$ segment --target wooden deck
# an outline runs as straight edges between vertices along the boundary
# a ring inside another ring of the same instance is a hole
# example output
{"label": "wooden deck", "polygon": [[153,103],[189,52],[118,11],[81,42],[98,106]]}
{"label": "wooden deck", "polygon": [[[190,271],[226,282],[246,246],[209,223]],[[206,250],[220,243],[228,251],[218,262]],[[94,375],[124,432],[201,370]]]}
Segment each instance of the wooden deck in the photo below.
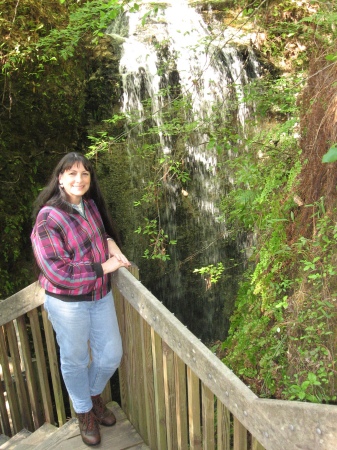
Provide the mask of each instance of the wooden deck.
{"label": "wooden deck", "polygon": [[[47,428],[42,428],[33,433],[24,430],[8,441],[0,446],[0,450],[88,450],[88,446],[83,443],[79,431],[77,419],[72,418],[60,428],[53,431],[51,425]],[[101,443],[92,448],[107,450],[149,450],[149,448],[126,417],[126,416],[117,403],[112,402],[107,405],[115,414],[118,422],[112,427],[101,427]]]}
{"label": "wooden deck", "polygon": [[[95,446],[94,449],[133,450],[145,450],[150,448],[144,444],[143,440],[129,421],[119,406],[115,403],[111,403],[107,406],[115,413],[117,420],[116,426],[110,427],[101,427],[101,433],[102,439],[100,444]],[[45,441],[49,450],[88,450],[88,446],[83,443],[79,431],[78,424],[76,419],[73,419],[64,426],[64,435],[61,442],[59,433],[63,432],[61,428],[49,438],[49,442]]]}
{"label": "wooden deck", "polygon": [[[100,444],[95,446],[94,448],[120,450],[145,450],[150,448],[144,444],[143,440],[129,421],[119,406],[115,403],[111,403],[107,406],[115,413],[118,422],[112,427],[100,427],[102,439]],[[53,436],[56,440],[56,442],[52,445],[51,441],[49,441],[48,449],[53,450],[88,450],[88,446],[84,444],[79,433],[78,423],[76,419],[72,419],[71,423],[67,426],[65,426],[68,430],[64,440],[60,443],[57,435],[62,429],[62,428]]]}

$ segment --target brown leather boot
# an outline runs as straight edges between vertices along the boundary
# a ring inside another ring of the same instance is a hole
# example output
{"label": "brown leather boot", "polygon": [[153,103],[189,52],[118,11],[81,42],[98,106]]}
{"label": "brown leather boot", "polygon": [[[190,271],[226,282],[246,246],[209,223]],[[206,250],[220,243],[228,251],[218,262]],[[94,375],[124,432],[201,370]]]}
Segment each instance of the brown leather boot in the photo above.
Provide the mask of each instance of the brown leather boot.
{"label": "brown leather boot", "polygon": [[93,410],[100,424],[106,426],[111,426],[115,424],[116,422],[116,418],[112,411],[107,408],[103,403],[103,400],[100,395],[90,397],[92,398],[93,406]]}
{"label": "brown leather boot", "polygon": [[84,443],[88,445],[96,445],[100,443],[101,439],[98,420],[92,409],[86,413],[79,413],[77,414],[81,436]]}

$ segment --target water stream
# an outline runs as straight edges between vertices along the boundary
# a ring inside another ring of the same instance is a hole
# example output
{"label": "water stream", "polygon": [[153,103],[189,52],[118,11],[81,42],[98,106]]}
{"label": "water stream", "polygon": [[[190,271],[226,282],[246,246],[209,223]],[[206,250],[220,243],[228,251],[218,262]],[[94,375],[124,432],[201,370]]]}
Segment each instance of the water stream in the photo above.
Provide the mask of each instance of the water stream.
{"label": "water stream", "polygon": [[[142,281],[193,333],[205,342],[225,338],[240,276],[244,265],[244,240],[231,240],[219,210],[219,200],[231,187],[231,178],[218,169],[222,159],[232,157],[230,148],[220,156],[218,149],[210,144],[212,132],[228,122],[240,133],[245,133],[245,124],[250,111],[242,101],[243,86],[259,74],[258,63],[248,46],[244,52],[229,39],[229,29],[214,36],[199,13],[184,1],[176,0],[150,14],[148,7],[143,5],[138,12],[127,14],[106,32],[123,37],[120,71],[123,82],[122,110],[130,119],[127,128],[128,139],[126,143],[129,154],[131,176],[136,202],[141,197],[148,180],[153,176],[153,157],[146,154],[146,145],[155,150],[156,155],[179,160],[182,168],[190,174],[190,180],[184,183],[163,174],[162,186],[165,193],[157,207],[160,224],[171,239],[177,240],[177,244],[169,247],[170,260],[166,263],[148,261],[138,255]],[[223,262],[226,269],[218,284],[210,285],[208,281],[192,271],[196,268]],[[167,130],[168,119],[173,120],[178,113],[181,127],[181,113],[185,127],[190,126],[189,138],[182,138],[187,134],[172,133]],[[185,101],[184,108],[175,109],[176,100]],[[135,229],[139,224],[139,211],[135,216]],[[133,255],[133,260],[137,260],[137,255]]]}

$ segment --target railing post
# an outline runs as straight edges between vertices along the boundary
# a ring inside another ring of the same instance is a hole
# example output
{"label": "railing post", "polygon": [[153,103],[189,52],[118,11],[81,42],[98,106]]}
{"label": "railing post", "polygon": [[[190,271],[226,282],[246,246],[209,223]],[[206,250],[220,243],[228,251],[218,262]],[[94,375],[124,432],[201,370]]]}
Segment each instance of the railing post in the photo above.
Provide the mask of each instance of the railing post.
{"label": "railing post", "polygon": [[40,329],[40,325],[37,310],[35,309],[27,313],[30,320],[33,339],[36,353],[36,357],[38,376],[39,380],[43,406],[44,409],[45,419],[48,423],[55,424],[50,389],[47,370],[47,366],[45,357],[44,353],[43,342]]}
{"label": "railing post", "polygon": [[56,408],[59,426],[62,426],[66,421],[66,416],[63,395],[62,391],[60,373],[58,367],[58,361],[54,337],[54,334],[52,326],[48,318],[43,306],[42,307],[42,316],[44,327],[46,344],[47,346],[48,354],[50,365],[50,370],[52,381]]}
{"label": "railing post", "polygon": [[43,425],[44,421],[45,421],[40,407],[39,401],[37,381],[36,373],[33,365],[32,356],[25,318],[25,316],[20,316],[17,320],[17,322],[23,357],[26,374],[26,379],[32,413],[35,429],[36,429]]}
{"label": "railing post", "polygon": [[162,343],[161,339],[158,334],[154,332],[153,328],[151,328],[152,344],[153,369],[154,373],[154,381],[155,403],[156,420],[157,436],[157,449],[167,450],[166,426],[165,407],[164,386],[163,363],[163,354]]}
{"label": "railing post", "polygon": [[162,343],[163,353],[163,362],[164,384],[165,403],[166,409],[166,426],[167,442],[168,450],[173,450],[177,449],[177,442],[176,419],[175,387],[174,382],[174,357],[172,349],[164,342]]}
{"label": "railing post", "polygon": [[234,415],[234,450],[247,450],[247,431],[246,429],[236,417]]}
{"label": "railing post", "polygon": [[252,439],[252,450],[265,450],[265,449],[253,436]]}
{"label": "railing post", "polygon": [[2,369],[4,382],[6,387],[7,397],[11,413],[11,417],[13,426],[14,433],[16,433],[22,429],[22,423],[21,418],[19,412],[17,395],[16,394],[12,377],[11,376],[7,361],[6,361],[4,356],[8,354],[5,340],[4,331],[2,327],[0,327],[0,362]]}
{"label": "railing post", "polygon": [[203,450],[214,450],[215,446],[214,425],[215,425],[214,418],[214,395],[212,391],[202,383],[202,414],[203,444]]}
{"label": "railing post", "polygon": [[188,441],[188,427],[187,420],[188,412],[187,401],[186,378],[186,367],[184,363],[175,353],[174,356],[175,378],[176,404],[176,413],[177,435],[177,450],[188,450],[189,446]]}
{"label": "railing post", "polygon": [[187,375],[188,397],[189,426],[190,448],[192,450],[201,450],[202,448],[200,414],[200,392],[199,379],[191,369],[187,366]]}
{"label": "railing post", "polygon": [[217,400],[217,450],[230,450],[230,412],[223,404],[220,400]]}

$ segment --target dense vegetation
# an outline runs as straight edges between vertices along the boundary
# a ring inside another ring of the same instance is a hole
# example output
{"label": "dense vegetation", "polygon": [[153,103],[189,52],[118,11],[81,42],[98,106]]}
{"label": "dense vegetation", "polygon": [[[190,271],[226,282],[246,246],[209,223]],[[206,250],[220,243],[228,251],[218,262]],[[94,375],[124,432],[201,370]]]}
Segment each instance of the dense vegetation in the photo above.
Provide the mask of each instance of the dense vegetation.
{"label": "dense vegetation", "polygon": [[[1,103],[0,118],[1,122],[0,161],[1,180],[0,203],[1,207],[0,222],[1,235],[0,248],[1,257],[0,270],[0,296],[5,297],[15,292],[32,280],[31,265],[30,240],[32,202],[45,182],[56,162],[65,152],[73,150],[85,151],[89,124],[95,124],[105,112],[99,98],[103,89],[101,60],[105,60],[105,68],[114,58],[113,48],[109,53],[108,61],[105,52],[110,44],[100,37],[101,31],[120,10],[121,6],[114,2],[103,3],[95,0],[90,5],[70,2],[61,4],[58,0],[45,3],[39,0],[2,0],[0,4],[1,66]],[[104,83],[104,89],[108,95],[119,87],[111,74]],[[99,48],[93,44],[98,38],[102,41]],[[107,7],[109,14],[104,14]]]}
{"label": "dense vegetation", "polygon": [[[258,13],[258,23],[268,36],[261,50],[283,73],[271,83],[267,78],[263,91],[266,95],[257,106],[258,115],[254,119],[264,122],[268,119],[267,129],[259,135],[253,133],[247,152],[241,153],[233,163],[237,188],[223,202],[225,216],[237,227],[243,226],[255,233],[255,245],[251,265],[241,286],[231,324],[230,334],[223,346],[226,355],[224,361],[260,395],[317,402],[335,402],[336,294],[336,176],[333,164],[322,164],[322,157],[335,141],[335,95],[333,91],[336,53],[334,28],[331,21],[337,12],[312,3],[287,1],[270,3],[267,14]],[[255,101],[258,96],[251,92]]]}
{"label": "dense vegetation", "polygon": [[[322,163],[322,157],[336,141],[336,48],[335,21],[337,13],[333,4],[288,0],[235,2],[222,1],[200,2],[206,11],[210,3],[217,16],[242,28],[259,30],[260,41],[253,43],[266,72],[261,78],[247,87],[244,99],[254,111],[244,138],[229,122],[211,130],[208,123],[198,123],[209,135],[208,149],[219,153],[219,176],[230,171],[236,186],[220,201],[223,218],[231,229],[231,239],[242,232],[252,236],[251,254],[238,294],[228,339],[214,348],[229,366],[261,396],[334,403],[337,290],[336,247],[336,188],[337,176],[334,163]],[[126,156],[123,150],[123,118],[116,115],[117,107],[103,101],[104,94],[118,101],[120,90],[116,65],[119,50],[101,32],[118,13],[122,5],[116,1],[66,2],[50,1],[47,5],[38,0],[1,0],[0,31],[3,43],[0,51],[2,63],[1,147],[0,156],[1,183],[0,200],[1,253],[0,274],[1,296],[6,297],[32,281],[29,235],[31,227],[30,215],[32,202],[59,156],[69,150],[85,151],[90,145],[91,155],[96,158],[105,191],[123,192],[127,199],[128,179],[121,176]],[[154,148],[144,146],[140,159],[150,158],[156,177],[149,179],[140,201],[148,215],[147,225],[139,227],[145,257],[165,265],[169,238],[150,215],[164,194],[162,184],[163,175],[173,177],[184,186],[189,176],[181,165],[181,155],[175,155],[169,160],[157,155]],[[193,136],[193,128],[187,126],[181,111],[188,109],[188,104],[177,93],[167,117],[166,131],[182,142]],[[220,277],[226,276],[226,268],[220,260],[218,266],[195,268],[209,279],[209,289],[214,289]],[[127,217],[118,214],[116,218],[123,233],[131,235],[135,231],[127,229]],[[117,162],[112,168],[109,163],[116,155]],[[112,199],[109,204],[115,211],[116,205]],[[228,157],[229,148],[235,157]]]}

